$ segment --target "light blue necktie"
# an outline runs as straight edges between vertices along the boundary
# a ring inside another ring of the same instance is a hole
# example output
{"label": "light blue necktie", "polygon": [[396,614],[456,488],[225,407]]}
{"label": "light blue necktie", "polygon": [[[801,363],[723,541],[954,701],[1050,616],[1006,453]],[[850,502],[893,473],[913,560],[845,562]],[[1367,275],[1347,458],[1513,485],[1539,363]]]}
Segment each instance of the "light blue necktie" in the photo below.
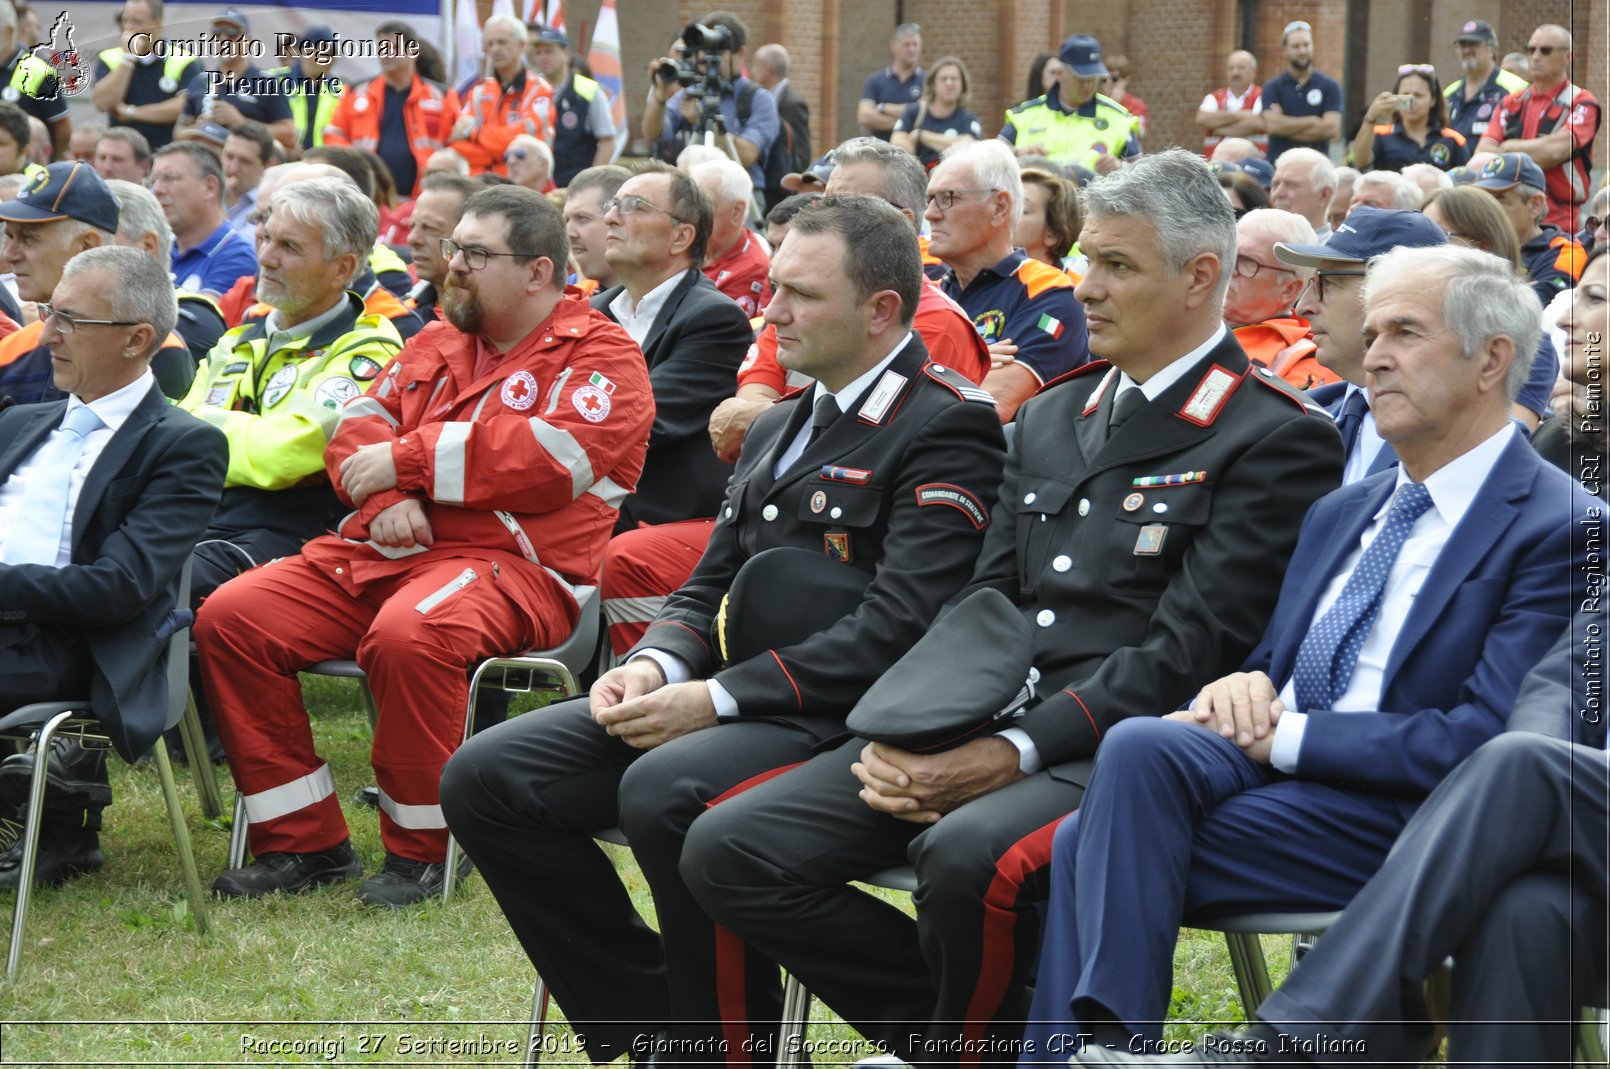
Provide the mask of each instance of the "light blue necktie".
{"label": "light blue necktie", "polygon": [[1382,529],[1362,555],[1335,603],[1313,626],[1299,647],[1293,681],[1298,710],[1329,710],[1348,686],[1364,640],[1379,617],[1387,579],[1415,521],[1433,504],[1424,484],[1406,483],[1398,491]]}
{"label": "light blue necktie", "polygon": [[6,532],[0,560],[7,564],[38,564],[55,566],[66,520],[72,473],[82,455],[87,435],[106,424],[86,405],[77,405],[69,409],[58,433],[53,433],[39,449],[29,469],[20,507],[14,515],[13,529]]}

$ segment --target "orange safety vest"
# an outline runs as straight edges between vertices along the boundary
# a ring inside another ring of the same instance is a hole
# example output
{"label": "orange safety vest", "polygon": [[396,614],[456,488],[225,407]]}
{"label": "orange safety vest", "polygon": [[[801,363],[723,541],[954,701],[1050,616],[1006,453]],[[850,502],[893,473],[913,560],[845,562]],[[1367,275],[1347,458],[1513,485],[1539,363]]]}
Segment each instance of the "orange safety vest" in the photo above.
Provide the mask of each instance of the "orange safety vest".
{"label": "orange safety vest", "polygon": [[547,141],[553,93],[552,86],[535,71],[523,70],[506,91],[495,76],[484,79],[471,88],[463,104],[458,118],[472,114],[478,125],[469,138],[453,141],[449,146],[469,163],[473,175],[489,170],[501,175],[507,175],[504,155],[515,136],[526,134]]}
{"label": "orange safety vest", "polygon": [[1274,319],[1238,328],[1234,332],[1236,338],[1251,360],[1265,367],[1286,382],[1300,389],[1306,389],[1341,381],[1339,376],[1318,362],[1316,355],[1317,345],[1312,339],[1310,323],[1300,316]]}
{"label": "orange safety vest", "polygon": [[[419,181],[423,179],[428,156],[444,146],[446,138],[457,118],[460,103],[455,92],[421,78],[416,73],[404,107],[404,125],[419,172],[415,187],[405,195],[417,198]],[[386,85],[384,76],[374,78],[360,88],[344,93],[324,132],[325,144],[346,145],[378,152]]]}

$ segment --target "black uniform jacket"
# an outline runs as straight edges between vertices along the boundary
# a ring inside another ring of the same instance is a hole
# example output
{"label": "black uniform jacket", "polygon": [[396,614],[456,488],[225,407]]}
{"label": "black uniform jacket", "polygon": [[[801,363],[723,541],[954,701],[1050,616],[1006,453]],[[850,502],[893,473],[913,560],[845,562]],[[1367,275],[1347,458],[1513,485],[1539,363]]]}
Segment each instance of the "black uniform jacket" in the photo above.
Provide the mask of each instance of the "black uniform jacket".
{"label": "black uniform jacket", "polygon": [[1163,714],[1188,702],[1202,685],[1235,670],[1263,635],[1291,559],[1302,520],[1311,503],[1340,484],[1341,441],[1332,421],[1275,378],[1253,369],[1232,334],[1223,341],[1106,439],[1119,370],[1097,360],[1048,385],[1017,412],[1015,443],[972,585],[992,585],[1017,601],[1033,630],[1038,702],[1013,724],[1027,731],[1046,767],[1092,755],[1105,730],[1124,716]]}
{"label": "black uniform jacket", "polygon": [[[756,419],[747,436],[708,548],[686,584],[671,597],[638,645],[680,655],[698,678],[713,676],[735,698],[741,715],[810,719],[824,738],[831,734],[866,688],[916,641],[944,603],[967,581],[979,552],[1003,463],[1003,439],[992,398],[960,375],[931,363],[920,338],[914,334],[886,370],[779,478],[773,474],[777,460],[810,419],[813,389],[780,400]],[[750,556],[781,545],[806,547],[841,565],[874,573],[859,609],[801,642],[761,653],[724,668],[718,663],[717,613],[737,571]]]}

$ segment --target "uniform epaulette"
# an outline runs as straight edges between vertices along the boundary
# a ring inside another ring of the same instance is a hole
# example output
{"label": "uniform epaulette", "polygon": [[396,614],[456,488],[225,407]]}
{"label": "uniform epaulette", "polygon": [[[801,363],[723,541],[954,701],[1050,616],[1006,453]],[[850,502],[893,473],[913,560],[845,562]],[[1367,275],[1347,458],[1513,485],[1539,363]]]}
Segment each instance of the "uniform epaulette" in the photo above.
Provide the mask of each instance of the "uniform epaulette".
{"label": "uniform epaulette", "polygon": [[954,393],[962,400],[988,404],[992,406],[997,404],[997,398],[955,370],[931,361],[925,365],[924,371],[928,376]]}
{"label": "uniform epaulette", "polygon": [[1008,109],[1009,114],[1020,113],[1035,107],[1042,106],[1046,103],[1046,98],[1043,94],[1042,96],[1023,101]]}
{"label": "uniform epaulette", "polygon": [[1330,419],[1329,413],[1322,407],[1311,402],[1304,393],[1272,372],[1269,368],[1254,364],[1252,379],[1270,388],[1283,397],[1296,404],[1298,408],[1310,414],[1315,414]]}

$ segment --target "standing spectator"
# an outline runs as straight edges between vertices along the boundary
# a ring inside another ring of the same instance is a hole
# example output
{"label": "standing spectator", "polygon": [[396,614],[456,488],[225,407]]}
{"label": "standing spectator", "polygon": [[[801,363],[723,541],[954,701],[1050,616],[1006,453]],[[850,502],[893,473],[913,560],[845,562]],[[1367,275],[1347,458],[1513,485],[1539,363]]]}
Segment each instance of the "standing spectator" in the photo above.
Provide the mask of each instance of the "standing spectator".
{"label": "standing spectator", "polygon": [[1270,188],[1270,206],[1302,215],[1315,230],[1317,241],[1324,241],[1329,232],[1328,211],[1337,186],[1336,171],[1327,156],[1313,149],[1298,148],[1288,150],[1275,161],[1275,175]]}
{"label": "standing spectator", "polygon": [[[731,88],[719,99],[719,106],[738,159],[748,170],[756,189],[766,188],[763,165],[773,141],[778,137],[780,124],[775,98],[742,74],[746,53],[747,27],[738,17],[727,12],[713,12],[702,19],[702,24],[726,30],[734,45],[730,51],[720,53],[720,72]],[[683,92],[675,80],[668,82],[656,76],[642,118],[643,137],[677,144],[682,130],[692,130],[699,121],[700,102]],[[656,60],[655,68],[670,59]]]}
{"label": "standing spectator", "polygon": [[1219,143],[1229,137],[1246,138],[1257,146],[1260,154],[1267,154],[1268,138],[1261,115],[1263,106],[1261,86],[1256,82],[1256,57],[1248,51],[1238,50],[1230,54],[1227,65],[1227,85],[1213,91],[1205,96],[1196,113],[1196,124],[1206,130],[1203,153],[1212,159]]}
{"label": "standing spectator", "polygon": [[1573,237],[1546,219],[1548,202],[1544,189],[1545,174],[1531,157],[1520,153],[1505,153],[1485,165],[1474,184],[1491,194],[1505,213],[1520,243],[1521,255],[1534,290],[1545,308],[1560,291],[1574,286],[1585,262],[1585,253]]}
{"label": "standing spectator", "polygon": [[182,49],[174,48],[161,60],[154,53],[154,45],[162,43],[162,0],[127,0],[116,19],[125,48],[113,47],[100,52],[96,60],[91,101],[112,123],[136,130],[146,139],[150,150],[170,143],[190,82],[204,70],[201,61]]}
{"label": "standing spectator", "polygon": [[250,243],[255,239],[255,225],[250,218],[257,208],[258,200],[256,192],[264,172],[272,162],[275,142],[266,128],[252,120],[245,120],[230,132],[224,146],[221,161],[225,182],[225,216],[230,226]]}
{"label": "standing spectator", "polygon": [[0,81],[6,100],[15,103],[30,115],[48,126],[49,134],[41,143],[53,147],[54,153],[65,155],[70,145],[72,125],[69,115],[68,99],[50,65],[33,54],[31,48],[40,38],[19,34],[16,10],[8,3],[0,3]]}
{"label": "standing spectator", "polygon": [[238,278],[258,272],[258,262],[252,245],[226,222],[223,202],[225,179],[221,164],[216,154],[192,142],[171,143],[155,155],[150,184],[175,235],[171,269],[180,288],[217,297],[230,289]]}
{"label": "standing spectator", "polygon": [[1031,62],[1023,100],[1030,100],[1047,94],[1056,85],[1057,71],[1060,66],[1060,62],[1055,52],[1043,52],[1037,54]]}
{"label": "standing spectator", "polygon": [[149,174],[151,165],[151,145],[140,131],[128,126],[114,126],[107,131],[97,144],[92,165],[102,177],[108,179],[115,178],[143,184]]}
{"label": "standing spectator", "polygon": [[1130,93],[1128,87],[1131,75],[1131,65],[1128,56],[1120,53],[1110,57],[1108,61],[1109,72],[1105,81],[1106,95],[1115,100],[1138,119],[1137,133],[1143,138],[1148,132],[1149,124],[1149,111],[1144,101]]}
{"label": "standing spectator", "polygon": [[546,142],[533,135],[522,134],[512,140],[503,155],[503,162],[507,169],[507,175],[513,184],[520,185],[540,193],[547,193],[557,188],[552,178],[554,159],[552,151]]}
{"label": "standing spectator", "polygon": [[1014,232],[1013,243],[1031,258],[1061,270],[1079,235],[1083,223],[1078,191],[1071,181],[1062,176],[1040,168],[1024,168],[1021,173],[1023,185],[1023,210]]}
{"label": "standing spectator", "polygon": [[1529,79],[1531,75],[1530,66],[1527,55],[1522,52],[1511,52],[1504,56],[1500,66],[1503,71],[1529,84]]}
{"label": "standing spectator", "polygon": [[1443,91],[1448,104],[1448,124],[1460,132],[1473,148],[1487,128],[1493,114],[1506,96],[1526,89],[1527,81],[1498,67],[1496,61],[1497,35],[1491,24],[1480,19],[1465,21],[1455,42],[1464,76],[1451,82]]}
{"label": "standing spectator", "polygon": [[753,193],[747,174],[740,166],[724,158],[698,164],[691,168],[690,175],[710,200],[713,213],[710,233],[702,269],[719,290],[737,303],[747,317],[753,318],[763,311],[771,296],[769,281],[770,258],[763,242],[747,226]]}
{"label": "standing spectator", "polygon": [[568,38],[562,30],[528,25],[527,56],[529,63],[550,84],[553,93],[551,118],[554,184],[565,189],[579,172],[588,167],[607,164],[614,158],[616,134],[608,95],[597,82],[577,71],[571,61]]}
{"label": "standing spectator", "polygon": [[328,26],[318,25],[304,30],[298,38],[288,66],[271,70],[269,75],[281,79],[282,92],[286,95],[296,127],[298,148],[292,150],[292,158],[300,157],[300,152],[323,144],[325,129],[329,124],[344,89],[343,83],[330,75],[337,58],[334,33]]}
{"label": "standing spectator", "polygon": [[959,141],[975,141],[983,138],[979,118],[968,109],[972,85],[966,66],[957,56],[944,56],[929,68],[922,99],[906,107],[896,124],[889,139],[892,144],[914,154],[927,168],[936,165],[941,153]]}
{"label": "standing spectator", "polygon": [[1307,147],[1324,154],[1328,153],[1331,141],[1339,137],[1341,132],[1342,91],[1338,82],[1313,67],[1313,40],[1310,23],[1295,20],[1287,25],[1281,37],[1287,68],[1265,84],[1262,91],[1263,115],[1269,138],[1267,157],[1272,162],[1293,147]]}
{"label": "standing spectator", "polygon": [[1137,120],[1121,104],[1097,92],[1108,72],[1102,60],[1099,41],[1089,35],[1074,35],[1062,42],[1056,87],[1041,97],[1021,103],[1008,110],[999,137],[1013,147],[1018,156],[1042,156],[1061,166],[1078,166],[1103,175],[1117,168],[1120,160],[1141,154]]}
{"label": "standing spectator", "polygon": [[1532,85],[1505,98],[1492,118],[1477,147],[1478,152],[1525,153],[1543,170],[1548,204],[1547,222],[1570,234],[1578,229],[1578,206],[1589,198],[1593,143],[1601,121],[1601,107],[1593,95],[1568,81],[1574,52],[1571,35],[1565,28],[1547,23],[1534,30],[1528,47]]}
{"label": "standing spectator", "polygon": [[504,155],[513,140],[522,134],[541,139],[547,139],[553,92],[552,86],[540,75],[526,68],[524,59],[528,33],[525,25],[511,15],[494,15],[487,20],[483,33],[485,52],[491,72],[464,93],[462,107],[448,135],[449,145],[469,162],[472,175],[488,171],[507,175]]}
{"label": "standing spectator", "polygon": [[1359,170],[1401,171],[1412,163],[1429,163],[1444,171],[1468,162],[1470,151],[1465,135],[1446,125],[1446,104],[1433,67],[1428,64],[1408,64],[1399,67],[1393,90],[1378,94],[1368,108],[1352,143],[1353,163]]}
{"label": "standing spectator", "polygon": [[325,143],[338,146],[349,145],[377,153],[391,172],[399,192],[410,198],[416,195],[429,155],[443,147],[445,137],[455,124],[458,107],[457,95],[421,75],[417,59],[409,53],[421,40],[406,22],[389,21],[376,28],[376,40],[386,39],[391,48],[379,58],[380,75],[361,86],[355,86],[344,92],[325,132]]}
{"label": "standing spectator", "polygon": [[921,27],[914,23],[905,23],[896,27],[889,43],[891,65],[866,77],[857,109],[857,120],[864,132],[885,141],[889,140],[898,118],[909,104],[918,100],[922,93],[926,73],[920,66],[922,47]]}
{"label": "standing spectator", "polygon": [[752,67],[754,79],[770,92],[776,101],[781,126],[779,136],[786,139],[789,171],[799,172],[807,170],[813,158],[809,105],[789,81],[790,58],[785,48],[778,44],[766,44],[757,50]]}
{"label": "standing spectator", "polygon": [[246,118],[262,123],[289,152],[298,145],[295,121],[279,81],[251,62],[253,40],[249,20],[236,8],[228,8],[213,17],[211,24],[211,43],[219,50],[218,70],[202,72],[188,83],[176,133],[190,126],[215,124],[230,130]]}
{"label": "standing spectator", "polygon": [[43,168],[30,162],[28,151],[32,141],[32,132],[28,117],[19,106],[0,100],[0,175],[21,174],[30,178]]}
{"label": "standing spectator", "polygon": [[442,255],[442,240],[451,236],[462,216],[464,204],[479,188],[473,181],[459,175],[433,175],[426,178],[419,196],[415,201],[408,232],[408,244],[417,281],[403,302],[427,324],[438,319],[441,290],[447,278],[449,258]]}

